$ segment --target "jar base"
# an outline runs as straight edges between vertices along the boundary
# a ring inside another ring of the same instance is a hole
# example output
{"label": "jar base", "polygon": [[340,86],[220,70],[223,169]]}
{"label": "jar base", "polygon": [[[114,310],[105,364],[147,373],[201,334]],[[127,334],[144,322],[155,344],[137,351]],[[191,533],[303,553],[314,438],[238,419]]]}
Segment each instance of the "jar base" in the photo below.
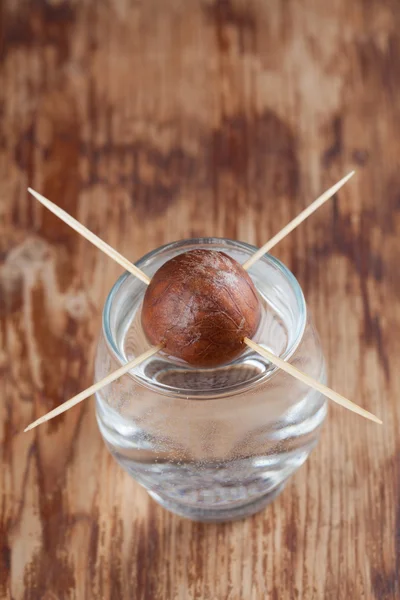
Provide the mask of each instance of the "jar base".
{"label": "jar base", "polygon": [[282,492],[286,484],[286,480],[266,494],[250,502],[239,505],[216,509],[211,509],[197,508],[180,503],[174,502],[169,499],[165,498],[154,492],[148,490],[149,495],[160,505],[167,510],[181,517],[198,522],[220,523],[244,519],[257,513],[264,509],[267,505],[274,501],[278,495]]}

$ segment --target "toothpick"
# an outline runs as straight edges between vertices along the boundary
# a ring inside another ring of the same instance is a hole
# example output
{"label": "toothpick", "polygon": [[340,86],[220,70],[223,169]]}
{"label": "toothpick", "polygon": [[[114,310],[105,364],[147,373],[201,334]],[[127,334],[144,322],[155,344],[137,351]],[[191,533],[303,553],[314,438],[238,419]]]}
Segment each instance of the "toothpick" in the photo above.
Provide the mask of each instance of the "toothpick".
{"label": "toothpick", "polygon": [[354,175],[355,171],[351,171],[351,172],[326,191],[309,206],[304,210],[271,239],[254,253],[242,266],[247,271],[251,266],[285,237],[302,223],[306,219],[329,199]]}
{"label": "toothpick", "polygon": [[150,278],[141,270],[125,258],[113,248],[89,230],[78,221],[52,202],[31,188],[27,190],[42,204],[54,214],[85,238],[117,262],[125,269],[131,273],[147,285],[150,283]]}
{"label": "toothpick", "polygon": [[78,394],[71,399],[65,402],[51,411],[39,418],[24,429],[24,433],[43,423],[48,421],[61,414],[92,395],[128,372],[158,352],[161,348],[161,346],[156,346],[145,352],[108,375],[104,378]]}
{"label": "toothpick", "polygon": [[278,357],[258,344],[247,338],[244,339],[245,344],[262,356],[268,360],[274,365],[305,384],[321,393],[338,404],[366,418],[379,424],[382,424],[382,421],[371,413],[360,407],[356,404],[301,371],[289,363]]}

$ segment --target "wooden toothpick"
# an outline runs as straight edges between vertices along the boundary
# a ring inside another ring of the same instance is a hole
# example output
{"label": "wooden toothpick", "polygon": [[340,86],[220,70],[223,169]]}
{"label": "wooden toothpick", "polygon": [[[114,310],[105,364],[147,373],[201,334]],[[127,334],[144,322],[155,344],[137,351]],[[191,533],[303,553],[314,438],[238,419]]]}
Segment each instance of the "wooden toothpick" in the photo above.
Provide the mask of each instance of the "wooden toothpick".
{"label": "wooden toothpick", "polygon": [[320,207],[329,199],[354,175],[355,171],[351,171],[351,172],[326,191],[309,206],[304,210],[271,239],[254,253],[242,266],[245,270],[249,269],[252,265],[271,249]]}
{"label": "wooden toothpick", "polygon": [[85,238],[117,262],[125,269],[131,273],[147,285],[150,283],[150,278],[141,270],[125,258],[113,248],[89,230],[87,228],[74,218],[52,202],[31,188],[27,189],[37,200],[54,214]]}
{"label": "wooden toothpick", "polygon": [[360,407],[356,404],[304,373],[289,363],[278,357],[258,344],[247,338],[244,339],[245,344],[259,354],[268,360],[274,365],[305,384],[321,393],[342,406],[366,418],[379,424],[383,424],[381,420],[371,413]]}
{"label": "wooden toothpick", "polygon": [[78,394],[72,398],[36,420],[24,429],[24,433],[43,423],[48,421],[71,408],[87,398],[125,374],[135,367],[142,363],[149,358],[157,353],[161,349],[161,345],[150,349],[124,365],[104,378]]}

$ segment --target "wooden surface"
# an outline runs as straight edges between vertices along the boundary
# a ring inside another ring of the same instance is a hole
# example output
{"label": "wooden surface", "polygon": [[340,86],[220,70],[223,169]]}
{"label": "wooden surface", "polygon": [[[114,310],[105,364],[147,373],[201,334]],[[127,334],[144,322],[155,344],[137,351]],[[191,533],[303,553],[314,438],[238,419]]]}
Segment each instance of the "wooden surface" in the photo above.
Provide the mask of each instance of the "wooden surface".
{"label": "wooden surface", "polygon": [[[303,0],[31,0],[1,0],[0,127],[0,599],[258,600],[400,599],[399,379],[397,372],[400,347],[400,6],[397,0]],[[333,406],[318,448],[272,507],[246,521],[223,525],[194,524],[164,512],[111,460],[97,431],[92,400],[28,434],[20,433],[29,422],[89,385],[104,298],[121,269],[27,196],[29,184],[74,215],[132,261],[164,242],[191,236],[227,236],[260,245],[319,194],[353,167],[358,173],[337,197],[274,250],[298,277],[314,315],[327,356],[331,385],[384,419],[383,428]]]}

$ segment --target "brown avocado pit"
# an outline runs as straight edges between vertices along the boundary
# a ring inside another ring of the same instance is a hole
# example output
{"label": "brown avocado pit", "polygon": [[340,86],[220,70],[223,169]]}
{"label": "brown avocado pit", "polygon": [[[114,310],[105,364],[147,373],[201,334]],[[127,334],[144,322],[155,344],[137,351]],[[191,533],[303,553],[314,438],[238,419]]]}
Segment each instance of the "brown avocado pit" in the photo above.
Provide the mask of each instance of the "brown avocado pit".
{"label": "brown avocado pit", "polygon": [[238,356],[246,347],[243,341],[244,337],[252,338],[257,330],[261,316],[261,305],[256,289],[249,275],[238,262],[226,254],[217,250],[195,249],[178,255],[165,263],[154,275],[145,293],[142,309],[142,326],[149,341],[155,345],[161,344],[166,353],[197,367],[214,367],[228,363]]}

